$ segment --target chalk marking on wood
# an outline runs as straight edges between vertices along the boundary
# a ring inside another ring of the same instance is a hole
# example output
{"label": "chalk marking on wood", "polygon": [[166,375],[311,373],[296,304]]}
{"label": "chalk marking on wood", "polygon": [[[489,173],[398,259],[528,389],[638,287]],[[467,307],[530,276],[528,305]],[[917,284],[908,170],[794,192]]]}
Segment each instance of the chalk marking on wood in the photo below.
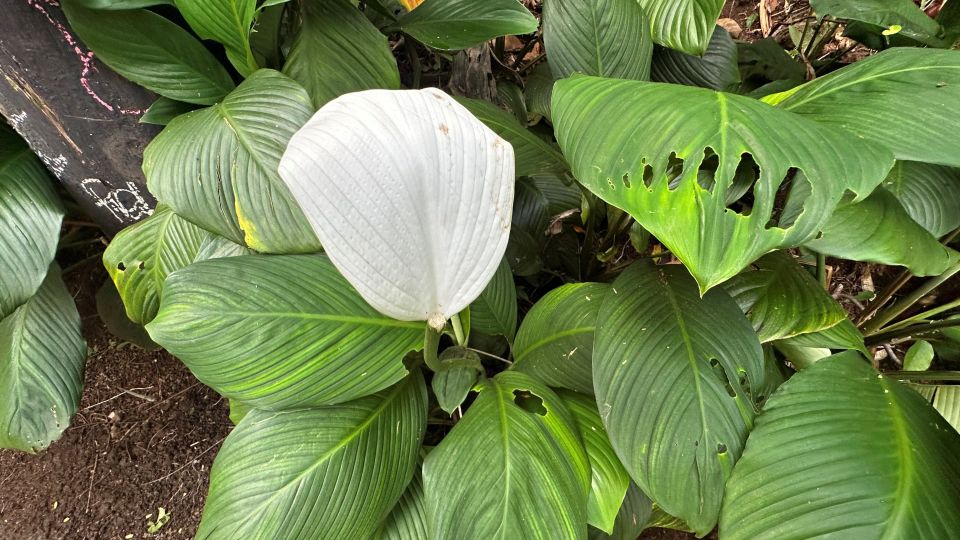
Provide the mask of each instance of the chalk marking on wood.
{"label": "chalk marking on wood", "polygon": [[141,194],[138,187],[134,182],[126,181],[126,187],[107,190],[100,178],[86,178],[81,183],[83,190],[97,200],[96,206],[107,209],[119,222],[124,223],[131,220],[137,221],[151,215],[153,210]]}

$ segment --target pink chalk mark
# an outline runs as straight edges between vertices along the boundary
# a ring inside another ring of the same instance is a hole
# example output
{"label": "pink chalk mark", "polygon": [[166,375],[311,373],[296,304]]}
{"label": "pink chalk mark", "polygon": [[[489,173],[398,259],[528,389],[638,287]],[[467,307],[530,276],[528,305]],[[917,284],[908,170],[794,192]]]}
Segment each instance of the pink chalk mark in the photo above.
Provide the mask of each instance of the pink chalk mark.
{"label": "pink chalk mark", "polygon": [[110,104],[98,95],[91,85],[89,76],[97,70],[93,63],[94,55],[93,50],[84,52],[79,43],[64,25],[52,18],[44,6],[59,7],[59,2],[52,0],[39,0],[26,0],[28,5],[40,12],[60,33],[66,43],[73,48],[74,53],[82,64],[82,68],[79,81],[88,95],[100,105],[110,112],[118,112],[124,115],[141,115],[146,111],[139,109],[125,109],[118,106],[116,107]]}

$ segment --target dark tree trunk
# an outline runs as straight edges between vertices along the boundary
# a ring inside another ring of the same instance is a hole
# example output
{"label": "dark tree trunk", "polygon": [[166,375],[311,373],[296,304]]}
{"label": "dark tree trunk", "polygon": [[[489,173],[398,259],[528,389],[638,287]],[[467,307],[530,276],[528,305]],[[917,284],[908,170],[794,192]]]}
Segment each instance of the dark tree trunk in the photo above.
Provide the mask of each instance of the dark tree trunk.
{"label": "dark tree trunk", "polygon": [[155,97],[151,93],[122,78],[100,64],[71,31],[57,2],[50,0],[2,0],[0,19],[0,112],[21,135],[92,219],[110,234],[149,215],[156,202],[148,192],[141,169],[142,154],[145,146],[158,131],[156,127],[137,123],[139,118]]}

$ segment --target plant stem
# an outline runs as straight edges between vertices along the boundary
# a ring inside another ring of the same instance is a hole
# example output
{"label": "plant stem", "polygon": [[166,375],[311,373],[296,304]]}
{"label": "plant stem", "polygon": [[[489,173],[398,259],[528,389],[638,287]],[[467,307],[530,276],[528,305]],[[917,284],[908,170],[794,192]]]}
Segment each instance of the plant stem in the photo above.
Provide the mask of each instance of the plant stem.
{"label": "plant stem", "polygon": [[458,313],[452,316],[451,321],[457,343],[458,345],[462,347],[466,346],[466,337],[464,333],[463,327]]}
{"label": "plant stem", "polygon": [[420,87],[422,74],[422,68],[413,38],[404,39],[404,47],[411,65],[412,73],[412,88],[417,89]]}
{"label": "plant stem", "polygon": [[960,299],[957,299],[942,305],[919,313],[885,328],[885,330],[893,330],[905,327],[915,323],[921,322],[929,319],[932,317],[955,308],[960,307]]}
{"label": "plant stem", "polygon": [[824,289],[829,291],[829,284],[827,279],[825,259],[826,258],[825,254],[817,252],[816,257],[816,272],[818,281],[820,282]]}
{"label": "plant stem", "polygon": [[867,320],[877,312],[881,308],[911,279],[912,275],[908,270],[904,270],[889,284],[884,289],[880,294],[867,304],[866,309],[858,318],[857,325],[863,327]]}
{"label": "plant stem", "polygon": [[930,333],[942,329],[960,326],[960,319],[952,319],[948,320],[940,321],[920,325],[916,325],[877,333],[866,337],[865,342],[867,346],[875,346],[899,338]]}
{"label": "plant stem", "polygon": [[886,310],[880,313],[863,326],[864,332],[868,336],[876,334],[899,315],[906,311],[922,298],[960,271],[960,262],[950,267],[942,274],[927,281],[909,294]]}
{"label": "plant stem", "polygon": [[425,333],[423,354],[425,362],[428,368],[435,372],[440,372],[442,367],[438,358],[437,352],[441,335],[438,331],[434,330],[428,323],[425,327]]}

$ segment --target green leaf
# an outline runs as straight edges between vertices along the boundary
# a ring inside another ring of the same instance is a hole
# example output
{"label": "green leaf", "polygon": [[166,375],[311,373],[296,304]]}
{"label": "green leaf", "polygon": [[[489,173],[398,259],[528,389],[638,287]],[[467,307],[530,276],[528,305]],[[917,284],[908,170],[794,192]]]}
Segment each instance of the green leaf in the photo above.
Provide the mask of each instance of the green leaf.
{"label": "green leaf", "polygon": [[396,89],[400,87],[399,71],[385,36],[348,0],[326,0],[302,3],[302,23],[284,65],[284,72],[306,88],[316,109],[342,94],[376,88]]}
{"label": "green leaf", "polygon": [[[641,225],[663,242],[690,269],[703,292],[735,275],[749,263],[773,249],[797,245],[811,238],[848,189],[864,197],[882,181],[894,161],[887,151],[745,97],[678,85],[581,77],[574,77],[556,82],[553,98],[553,114],[559,142],[577,180],[604,201],[629,212]],[[778,190],[788,176],[795,182],[806,181],[811,189],[801,216],[790,226],[772,219]],[[726,199],[738,167],[747,153],[762,173],[753,188],[752,208],[740,214],[727,208]],[[699,167],[706,161],[718,164],[714,179],[706,188],[698,182]],[[797,144],[781,144],[782,140],[803,141]]]}
{"label": "green leaf", "polygon": [[567,409],[573,416],[584,444],[591,469],[591,489],[588,497],[587,506],[588,524],[612,534],[616,520],[630,483],[630,477],[619,461],[609,441],[598,411],[596,403],[591,397],[568,391],[562,391],[558,393]]}
{"label": "green leaf", "polygon": [[374,537],[375,540],[425,540],[430,538],[427,526],[426,507],[422,476],[422,468],[418,466],[413,478],[401,497]]}
{"label": "green leaf", "polygon": [[609,284],[599,283],[566,284],[549,292],[532,307],[522,322],[514,344],[514,363],[512,369],[535,377],[551,386],[566,388],[591,395],[594,389],[591,372],[591,363],[594,345],[594,335],[597,317],[600,307],[610,288]]}
{"label": "green leaf", "polygon": [[234,425],[238,425],[254,408],[247,404],[234,399],[228,399],[229,407],[229,416],[230,420]]}
{"label": "green leaf", "polygon": [[72,297],[61,280],[59,267],[53,264],[37,292],[24,304],[0,321],[0,448],[11,448],[33,453],[44,449],[59,438],[68,426],[78,407],[83,381],[83,374],[87,348],[81,334],[80,318]]}
{"label": "green leaf", "polygon": [[196,109],[196,105],[189,103],[174,100],[164,97],[160,97],[151,105],[139,120],[140,123],[158,125],[167,125],[176,117]]}
{"label": "green leaf", "polygon": [[646,527],[652,513],[652,504],[650,500],[635,483],[631,481],[622,505],[617,515],[612,533],[608,534],[593,528],[589,536],[590,540],[637,540],[641,533]]}
{"label": "green leaf", "polygon": [[960,226],[960,169],[918,162],[898,161],[882,185],[896,197],[910,217],[934,236],[941,237]]}
{"label": "green leaf", "polygon": [[517,305],[516,286],[508,263],[504,258],[493,277],[481,294],[470,306],[472,328],[489,335],[504,335],[511,343],[516,335],[517,321]]}
{"label": "green leaf", "polygon": [[960,98],[960,51],[949,51],[898,47],[882,52],[786,92],[769,96],[765,100],[782,108],[839,130],[852,132],[862,139],[889,147],[898,159],[918,161],[960,167],[960,138],[943,135],[960,130],[960,110],[953,106]]}
{"label": "green leaf", "polygon": [[910,384],[909,386],[922,395],[936,410],[956,431],[960,431],[960,386],[956,385],[942,385]]}
{"label": "green leaf", "polygon": [[228,59],[241,75],[247,76],[259,69],[250,46],[250,32],[257,10],[257,0],[175,0],[176,5],[181,14],[191,27],[201,38],[215,40],[224,45]]}
{"label": "green leaf", "polygon": [[488,127],[510,143],[514,149],[515,161],[515,173],[517,177],[527,176],[539,173],[563,173],[569,169],[560,151],[555,146],[536,135],[518,122],[514,116],[501,109],[489,102],[467,98],[459,97],[455,99]]}
{"label": "green leaf", "polygon": [[451,415],[464,402],[469,392],[473,387],[479,376],[484,370],[479,356],[476,352],[459,346],[446,348],[440,355],[438,359],[442,368],[434,374],[431,385],[441,409]]}
{"label": "green leaf", "polygon": [[823,348],[845,350],[857,350],[868,354],[863,335],[849,319],[845,319],[827,329],[800,335],[783,340],[795,346],[813,348]]}
{"label": "green leaf", "polygon": [[385,317],[367,305],[324,255],[274,257],[248,256],[204,261],[184,268],[168,276],[158,316],[146,327],[154,340],[183,361],[197,378],[223,395],[263,409],[283,409],[341,403],[384,389],[402,379],[408,373],[402,360],[408,351],[422,347],[424,332],[423,322],[402,322]]}
{"label": "green leaf", "polygon": [[438,540],[471,538],[498,539],[583,539],[586,534],[586,510],[590,479],[590,466],[573,418],[557,395],[543,384],[524,374],[513,372],[504,372],[484,383],[479,395],[462,418],[436,448],[425,458],[424,479],[431,533]]}
{"label": "green leaf", "polygon": [[543,4],[543,35],[544,45],[550,56],[550,67],[555,78],[560,79],[575,73],[614,78],[644,80],[649,80],[653,44],[650,34],[650,22],[640,5],[634,0],[550,0]]}
{"label": "green leaf", "polygon": [[708,47],[716,21],[720,16],[725,0],[637,0],[649,16],[652,25],[653,39],[659,44],[688,54],[700,56],[704,54]]}
{"label": "green leaf", "polygon": [[19,136],[4,124],[0,123],[0,311],[0,318],[5,317],[29,299],[39,288],[47,275],[49,264],[53,260],[58,243],[63,212],[51,180],[43,166]]}
{"label": "green leaf", "polygon": [[524,91],[525,101],[530,114],[543,116],[549,123],[551,118],[551,99],[553,86],[555,82],[548,60],[540,63],[531,71],[526,80]]}
{"label": "green leaf", "polygon": [[162,96],[184,102],[206,105],[216,103],[235,87],[229,74],[210,52],[184,29],[155,13],[145,10],[111,11],[93,11],[83,7],[74,0],[64,0],[62,7],[72,28],[103,63],[124,77]]}
{"label": "green leaf", "polygon": [[583,194],[577,185],[554,174],[537,174],[527,177],[518,178],[515,188],[514,208],[512,218],[513,226],[522,228],[541,243],[546,240],[550,226],[557,215],[580,209]]}
{"label": "green leaf", "polygon": [[173,120],[150,144],[145,151],[143,166],[150,191],[182,217],[207,230],[261,252],[278,253],[319,251],[320,246],[309,224],[278,174],[279,162],[289,139],[311,115],[312,109],[306,92],[293,80],[273,70],[260,70],[251,76],[222,102],[212,107],[185,114]]}
{"label": "green leaf", "polygon": [[907,371],[926,371],[930,366],[934,357],[934,351],[933,347],[929,342],[922,340],[918,340],[909,348],[904,358],[903,365],[903,369]]}
{"label": "green leaf", "polygon": [[734,299],[747,316],[763,343],[830,328],[846,318],[846,312],[824,289],[810,273],[804,269],[786,252],[774,252],[759,259],[750,268],[725,283],[723,287]]}
{"label": "green leaf", "polygon": [[160,348],[157,344],[152,341],[143,326],[130,320],[127,315],[124,304],[112,280],[106,279],[96,294],[95,298],[98,316],[112,335],[118,338],[148,351],[154,351]]}
{"label": "green leaf", "polygon": [[387,391],[342,405],[283,412],[251,410],[225,441],[212,467],[209,493],[196,539],[201,540],[253,538],[285,538],[312,537],[321,532],[324,539],[345,540],[371,537],[400,498],[414,474],[421,443],[426,428],[427,392],[421,373],[414,373],[408,379]]}
{"label": "green leaf", "polygon": [[477,2],[473,0],[425,0],[420,6],[400,17],[397,23],[398,28],[421,42],[433,48],[444,50],[453,50],[469,48],[499,36],[522,34],[527,34],[537,30],[538,20],[517,0],[487,0],[483,2]]}
{"label": "green leaf", "polygon": [[767,403],[727,486],[719,534],[726,539],[798,538],[831,537],[844,538],[950,538],[960,529],[960,514],[955,510],[960,494],[960,436],[913,390],[876,372],[857,352],[847,352],[824,360],[795,375],[774,394]]}
{"label": "green leaf", "polygon": [[730,35],[723,27],[715,26],[707,49],[703,56],[688,54],[659,46],[654,49],[651,71],[651,81],[697,86],[722,91],[730,90],[740,82],[737,47]]}
{"label": "green leaf", "polygon": [[764,384],[764,356],[752,327],[735,302],[723,290],[711,290],[701,299],[697,286],[681,266],[656,266],[642,261],[629,267],[614,281],[598,315],[592,372],[599,409],[614,449],[635,482],[665,511],[684,520],[699,535],[704,535],[715,527],[723,495],[723,486],[741,453],[755,413],[750,393]]}
{"label": "green leaf", "polygon": [[205,238],[210,234],[178,216],[166,206],[160,205],[150,217],[123,230],[113,239],[103,254],[103,262],[122,299],[129,319],[138,324],[145,324],[151,321],[157,312],[164,281],[169,274],[194,262]]}
{"label": "green leaf", "polygon": [[859,21],[884,28],[900,27],[899,33],[931,46],[948,46],[941,37],[942,29],[936,21],[927,15],[911,0],[811,0],[810,4],[819,19],[827,15],[835,18]]}
{"label": "green leaf", "polygon": [[950,265],[955,253],[944,246],[926,230],[913,221],[895,197],[883,188],[879,188],[864,201],[839,207],[822,227],[822,236],[805,244],[812,250],[832,256],[861,261],[867,261],[881,264],[905,266],[914,274],[924,276],[940,275]]}

